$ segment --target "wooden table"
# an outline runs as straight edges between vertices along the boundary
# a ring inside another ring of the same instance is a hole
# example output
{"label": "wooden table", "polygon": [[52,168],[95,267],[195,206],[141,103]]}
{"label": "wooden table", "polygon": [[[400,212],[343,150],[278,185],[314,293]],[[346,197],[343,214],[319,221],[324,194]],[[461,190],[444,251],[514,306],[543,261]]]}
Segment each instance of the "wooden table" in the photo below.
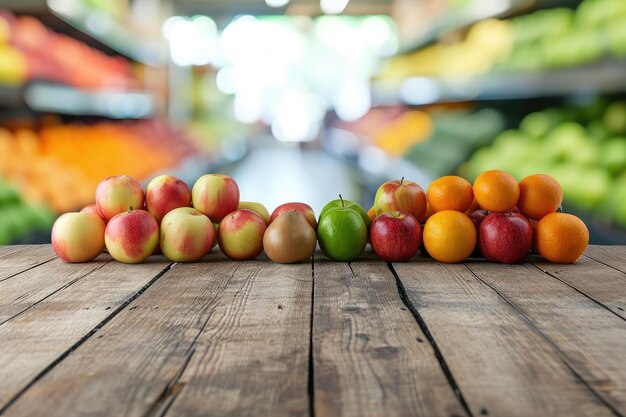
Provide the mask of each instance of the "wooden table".
{"label": "wooden table", "polygon": [[196,264],[175,264],[160,256],[138,265],[123,265],[104,255],[89,264],[63,264],[48,246],[0,247],[0,414],[8,416],[310,416],[625,416],[626,408],[626,247],[590,247],[583,258],[573,265],[548,264],[536,257],[521,265],[506,266],[474,260],[454,265],[440,264],[421,256],[408,263],[387,264],[366,253],[357,263],[336,263],[323,259],[300,265],[279,265],[263,259],[232,263],[217,253]]}

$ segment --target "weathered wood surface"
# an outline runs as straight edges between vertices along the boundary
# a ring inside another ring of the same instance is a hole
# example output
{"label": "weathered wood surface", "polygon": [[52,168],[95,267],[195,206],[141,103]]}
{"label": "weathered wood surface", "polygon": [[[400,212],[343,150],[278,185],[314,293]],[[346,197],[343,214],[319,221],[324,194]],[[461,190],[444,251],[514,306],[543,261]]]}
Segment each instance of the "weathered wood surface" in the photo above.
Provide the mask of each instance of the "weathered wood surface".
{"label": "weathered wood surface", "polygon": [[529,261],[542,271],[571,287],[603,306],[622,318],[626,319],[626,274],[612,267],[586,256],[581,257],[575,264],[555,264],[547,262],[539,257],[530,257]]}
{"label": "weathered wood surface", "polygon": [[597,261],[601,262],[626,274],[626,254],[623,246],[591,246],[586,249],[585,255]]}
{"label": "weathered wood surface", "polygon": [[533,256],[523,265],[507,266],[475,261],[447,266],[421,256],[409,262],[389,265],[367,254],[352,264],[331,262],[320,257],[312,264],[279,265],[262,258],[248,262],[230,262],[217,253],[196,264],[171,264],[161,256],[139,265],[123,265],[103,255],[91,264],[65,264],[56,259],[50,246],[0,247],[0,416],[124,415],[129,416],[307,416],[415,415],[420,416],[626,416],[626,272],[626,247],[590,247],[583,258],[573,265],[555,265]]}
{"label": "weathered wood surface", "polygon": [[[101,261],[93,264],[70,264],[54,265],[58,260],[53,261],[47,269],[52,274],[59,274],[62,268],[67,276],[77,276],[72,285],[67,285],[46,298],[38,302],[20,314],[0,324],[0,411],[10,403],[37,378],[51,366],[68,355],[72,349],[110,316],[115,314],[130,299],[164,269],[169,263],[162,257],[156,257],[148,262],[133,267],[132,274],[127,270],[128,266],[112,261],[105,255]],[[54,280],[55,276],[41,271],[36,275],[44,288],[47,280]],[[96,266],[97,273],[85,273],[86,265]],[[50,409],[42,408],[40,412],[49,413]],[[0,292],[0,299],[4,300],[5,292]],[[28,282],[33,286],[34,279]]]}
{"label": "weathered wood surface", "polygon": [[307,375],[312,282],[310,265],[280,266],[264,261],[233,263],[214,257],[204,263],[177,264],[118,315],[30,389],[7,411],[6,416],[69,416],[78,410],[81,414],[130,416],[169,415],[270,415],[285,416],[308,415]]}
{"label": "weathered wood surface", "polygon": [[[586,416],[609,416],[613,415],[581,382],[563,361],[557,350],[520,314],[492,289],[485,285],[463,264],[452,265],[433,262],[429,260],[418,260],[411,263],[393,264],[408,298],[428,329],[432,339],[439,349],[474,416],[482,415],[513,416],[556,416],[575,415]],[[508,274],[509,266],[497,265],[500,270],[504,270],[506,279],[516,278]]]}
{"label": "weathered wood surface", "polygon": [[315,413],[320,416],[463,416],[467,415],[446,378],[429,343],[409,310],[399,297],[395,278],[385,263],[378,261],[354,262],[350,264],[325,261],[315,262],[315,285],[313,327],[313,349]]}
{"label": "weathered wood surface", "polygon": [[56,256],[50,245],[39,245],[35,246],[23,245],[18,245],[14,246],[0,246],[0,282],[11,278],[31,268],[48,262],[56,257]]}
{"label": "weathered wood surface", "polygon": [[527,319],[530,324],[553,345],[570,369],[583,381],[587,388],[591,391],[618,415],[626,415],[626,321],[584,295],[528,264],[507,266],[508,273],[503,273],[500,265],[488,263],[470,264],[470,269],[487,285],[497,292],[516,310]]}

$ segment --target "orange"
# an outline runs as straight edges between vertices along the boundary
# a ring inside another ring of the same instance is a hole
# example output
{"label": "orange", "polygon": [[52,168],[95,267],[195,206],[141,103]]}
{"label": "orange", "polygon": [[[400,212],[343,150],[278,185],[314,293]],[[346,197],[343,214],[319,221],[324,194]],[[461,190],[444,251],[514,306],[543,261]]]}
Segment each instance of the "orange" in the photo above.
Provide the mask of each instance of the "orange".
{"label": "orange", "polygon": [[467,214],[469,214],[474,211],[477,210],[482,209],[476,200],[476,199],[474,196],[472,203],[468,209],[466,211]]}
{"label": "orange", "polygon": [[471,185],[464,178],[457,176],[443,176],[432,182],[427,191],[427,197],[428,203],[434,212],[446,210],[455,210],[463,212],[467,211],[473,202],[473,190]]}
{"label": "orange", "polygon": [[506,172],[498,170],[492,170],[484,172],[477,177],[473,186],[473,190],[476,200],[481,207],[492,212],[505,212],[511,209],[517,204],[520,193],[520,188],[516,179],[510,174]]}
{"label": "orange", "polygon": [[543,174],[534,174],[523,179],[519,184],[520,190],[520,194],[517,206],[521,213],[528,218],[535,220],[539,220],[548,214],[553,213],[560,207],[563,199],[563,193],[560,185],[553,177]]}
{"label": "orange", "polygon": [[453,210],[444,210],[434,214],[429,218],[424,227],[423,234],[424,245],[429,255],[438,261],[450,263],[460,262],[469,257],[476,245],[477,238],[475,226],[469,217],[464,213]]}
{"label": "orange", "polygon": [[535,228],[535,246],[541,256],[550,262],[561,263],[572,263],[578,259],[584,252],[589,242],[589,233],[587,228],[583,221],[574,215],[563,213],[552,213],[543,217],[537,224]]}

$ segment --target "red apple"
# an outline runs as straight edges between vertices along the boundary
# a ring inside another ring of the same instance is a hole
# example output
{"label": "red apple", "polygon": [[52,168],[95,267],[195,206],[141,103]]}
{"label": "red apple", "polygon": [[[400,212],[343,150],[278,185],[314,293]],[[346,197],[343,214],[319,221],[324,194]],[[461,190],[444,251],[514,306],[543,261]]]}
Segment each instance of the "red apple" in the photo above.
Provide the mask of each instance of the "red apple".
{"label": "red apple", "polygon": [[181,207],[190,207],[191,203],[191,192],[186,183],[179,179],[168,175],[160,175],[151,180],[146,188],[146,207],[148,212],[154,216],[159,224],[164,216],[173,209]]}
{"label": "red apple", "polygon": [[381,185],[377,191],[375,198],[375,206],[378,213],[382,213],[392,211],[401,211],[413,215],[419,222],[423,222],[425,217],[427,206],[427,200],[426,195],[422,188],[417,184],[411,181],[402,179],[385,182]]}
{"label": "red apple", "polygon": [[124,212],[142,208],[144,204],[144,191],[139,181],[127,175],[118,175],[106,179],[100,182],[97,187],[95,196],[96,204],[99,213],[102,218],[108,221],[118,214]]}
{"label": "red apple", "polygon": [[51,240],[53,249],[62,261],[67,262],[84,262],[92,260],[100,254],[104,248],[105,223],[98,214],[83,212],[77,213],[73,212],[61,215],[55,222],[52,229]]}
{"label": "red apple", "polygon": [[235,260],[248,260],[257,257],[263,249],[263,239],[266,228],[265,222],[261,216],[252,210],[242,209],[229,213],[220,223],[217,232],[218,243],[221,250],[228,257]]}
{"label": "red apple", "polygon": [[130,263],[138,263],[144,261],[153,253],[159,242],[159,228],[158,224],[152,215],[146,211],[142,210],[135,210],[121,213],[113,217],[106,226],[105,235],[105,240],[106,248],[113,258],[121,262]]}
{"label": "red apple", "polygon": [[533,235],[532,226],[524,216],[518,213],[491,213],[480,223],[479,234],[479,241],[480,251],[487,260],[496,262],[507,263],[518,263],[527,255],[532,245],[533,239]]}
{"label": "red apple", "polygon": [[192,199],[193,207],[209,217],[212,222],[220,222],[228,214],[238,209],[239,201],[239,189],[237,184],[234,179],[228,176],[220,174],[207,174],[198,179],[192,188]]}
{"label": "red apple", "polygon": [[269,222],[270,224],[281,214],[291,210],[296,210],[302,213],[307,221],[311,226],[315,230],[317,226],[317,222],[315,214],[312,208],[308,204],[297,202],[291,202],[280,205],[276,208],[271,215]]}
{"label": "red apple", "polygon": [[479,233],[479,228],[482,221],[491,213],[487,210],[481,209],[477,209],[468,214],[468,215],[474,224],[476,228],[477,233]]}
{"label": "red apple", "polygon": [[191,262],[200,260],[203,257],[211,250],[214,240],[215,231],[210,219],[196,209],[189,207],[179,207],[166,214],[163,218],[160,227],[160,247],[164,255],[169,259],[176,262]]}
{"label": "red apple", "polygon": [[419,222],[412,215],[397,211],[393,211],[384,213],[376,217],[372,223],[370,229],[370,242],[375,253],[382,259],[386,261],[406,261],[415,255],[420,247],[422,234],[421,228]]}
{"label": "red apple", "polygon": [[480,252],[480,232],[479,234],[480,229],[480,225],[482,222],[490,213],[488,210],[481,209],[477,209],[468,214],[469,217],[472,221],[475,227],[477,236],[477,241],[476,246],[472,254],[473,257],[478,257],[482,256]]}

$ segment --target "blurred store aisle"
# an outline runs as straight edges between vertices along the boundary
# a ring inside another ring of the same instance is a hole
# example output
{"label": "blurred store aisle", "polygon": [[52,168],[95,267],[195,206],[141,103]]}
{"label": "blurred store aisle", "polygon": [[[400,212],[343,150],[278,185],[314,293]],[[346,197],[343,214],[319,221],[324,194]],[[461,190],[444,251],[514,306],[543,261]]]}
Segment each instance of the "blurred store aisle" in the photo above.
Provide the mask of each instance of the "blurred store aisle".
{"label": "blurred store aisle", "polygon": [[296,201],[304,202],[312,206],[317,215],[327,202],[338,197],[340,193],[345,198],[362,203],[363,191],[358,181],[358,173],[344,163],[320,150],[303,150],[296,144],[282,144],[269,140],[249,151],[249,155],[228,172],[239,183],[241,199],[245,201],[258,201],[265,205],[270,212],[281,203]]}

